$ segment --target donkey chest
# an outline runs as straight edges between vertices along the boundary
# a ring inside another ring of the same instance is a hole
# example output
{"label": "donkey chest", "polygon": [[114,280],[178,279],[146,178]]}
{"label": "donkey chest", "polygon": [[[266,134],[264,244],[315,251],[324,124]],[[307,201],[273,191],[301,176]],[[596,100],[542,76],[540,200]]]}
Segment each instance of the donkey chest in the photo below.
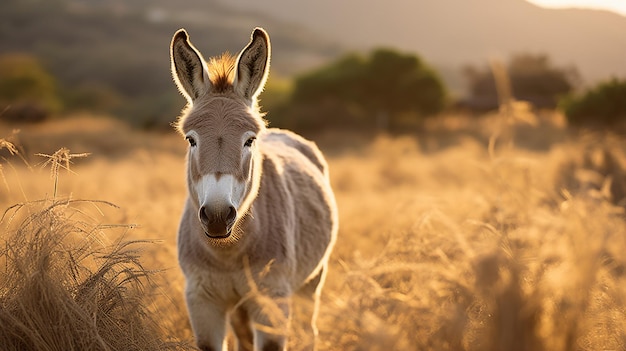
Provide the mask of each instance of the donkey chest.
{"label": "donkey chest", "polygon": [[250,291],[251,284],[243,271],[235,271],[227,272],[216,270],[210,270],[196,267],[190,270],[186,273],[187,284],[192,288],[202,290],[210,300],[217,302],[223,305],[234,305],[244,296]]}
{"label": "donkey chest", "polygon": [[286,294],[292,289],[290,282],[289,276],[280,264],[273,267],[271,263],[262,268],[254,266],[250,267],[242,267],[238,269],[231,270],[207,269],[207,267],[197,267],[187,270],[186,275],[187,282],[195,289],[201,289],[207,296],[211,300],[217,303],[228,306],[233,306],[252,291],[271,292],[275,293]]}

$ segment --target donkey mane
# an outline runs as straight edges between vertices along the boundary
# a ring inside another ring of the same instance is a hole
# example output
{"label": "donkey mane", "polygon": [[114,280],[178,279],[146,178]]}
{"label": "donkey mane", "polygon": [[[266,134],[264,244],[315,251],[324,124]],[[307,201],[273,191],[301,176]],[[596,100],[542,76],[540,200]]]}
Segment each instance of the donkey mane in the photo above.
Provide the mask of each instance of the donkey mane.
{"label": "donkey mane", "polygon": [[236,62],[236,57],[227,52],[226,52],[218,56],[210,58],[207,63],[207,67],[212,86],[212,93],[226,93],[232,90],[234,78],[234,70]]}
{"label": "donkey mane", "polygon": [[[233,92],[235,71],[235,66],[237,62],[237,57],[227,52],[225,52],[218,56],[211,57],[206,61],[206,65],[211,85],[211,94],[223,94],[225,95]],[[192,106],[189,103],[182,111],[175,122],[171,125],[182,134],[184,134],[183,127]],[[268,121],[264,119],[265,113],[260,111],[260,106],[258,105],[258,101],[255,101],[252,109],[258,116],[263,126],[268,126]]]}
{"label": "donkey mane", "polygon": [[[213,94],[226,94],[233,91],[235,75],[235,66],[237,63],[237,57],[227,52],[225,52],[218,56],[211,57],[206,63],[210,81],[212,85],[211,92]],[[263,117],[267,114],[261,111],[258,100],[254,99],[252,107],[254,112],[259,115],[267,127],[268,122]]]}

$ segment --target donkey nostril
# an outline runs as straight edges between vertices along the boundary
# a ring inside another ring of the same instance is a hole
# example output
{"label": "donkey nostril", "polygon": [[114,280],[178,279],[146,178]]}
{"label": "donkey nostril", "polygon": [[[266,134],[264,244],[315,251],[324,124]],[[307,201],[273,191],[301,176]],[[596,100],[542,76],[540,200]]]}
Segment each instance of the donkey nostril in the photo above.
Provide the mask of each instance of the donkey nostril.
{"label": "donkey nostril", "polygon": [[234,221],[237,215],[237,211],[236,210],[233,206],[230,206],[229,209],[228,213],[226,217],[226,222],[228,222],[229,223]]}
{"label": "donkey nostril", "polygon": [[199,210],[198,214],[201,224],[208,225],[221,223],[225,224],[228,223],[232,223],[236,219],[237,213],[236,209],[232,206],[230,206],[222,212],[212,213],[209,209],[203,206]]}
{"label": "donkey nostril", "polygon": [[201,222],[201,223],[205,224],[205,225],[209,223],[209,217],[207,213],[207,209],[203,206],[202,206],[199,211],[199,213],[198,215]]}

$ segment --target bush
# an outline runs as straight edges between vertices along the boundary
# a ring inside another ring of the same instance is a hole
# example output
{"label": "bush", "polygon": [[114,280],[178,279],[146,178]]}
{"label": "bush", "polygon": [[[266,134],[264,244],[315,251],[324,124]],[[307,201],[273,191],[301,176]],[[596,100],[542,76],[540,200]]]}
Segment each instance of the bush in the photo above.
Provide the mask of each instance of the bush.
{"label": "bush", "polygon": [[54,79],[43,67],[35,57],[23,54],[7,54],[0,57],[0,109],[4,111],[1,118],[8,120],[26,122],[34,122],[43,120],[50,114],[58,111],[61,105],[57,94],[56,83]]}
{"label": "bush", "polygon": [[[555,108],[560,97],[572,91],[579,78],[576,68],[570,67],[563,68],[554,66],[547,55],[518,54],[511,57],[506,66],[506,72],[508,76],[511,92],[516,99],[527,101],[540,108]],[[465,68],[465,73],[469,87],[469,99],[466,103],[469,107],[479,110],[486,110],[497,109],[499,105],[498,95],[503,93],[498,91],[492,67],[477,68],[470,66]]]}
{"label": "bush", "polygon": [[[354,54],[348,55],[322,68],[296,78],[293,92],[288,111],[294,118],[311,119],[298,124],[313,128],[345,126],[369,129],[375,126],[392,128],[403,126],[407,123],[419,122],[422,117],[438,113],[446,106],[446,89],[436,72],[416,56],[397,52],[387,49],[374,50],[368,57],[362,57]],[[407,114],[412,117],[407,121]]]}
{"label": "bush", "polygon": [[601,83],[580,96],[570,95],[560,101],[560,107],[566,116],[568,121],[571,125],[600,127],[605,126],[614,126],[618,124],[623,124],[626,120],[626,80],[620,80],[615,78],[609,81]]}

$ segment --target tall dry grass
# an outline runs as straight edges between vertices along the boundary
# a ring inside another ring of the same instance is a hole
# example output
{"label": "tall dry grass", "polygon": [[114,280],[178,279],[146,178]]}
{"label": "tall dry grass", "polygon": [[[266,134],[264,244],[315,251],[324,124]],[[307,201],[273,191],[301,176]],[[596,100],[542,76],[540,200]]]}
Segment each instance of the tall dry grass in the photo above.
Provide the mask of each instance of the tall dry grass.
{"label": "tall dry grass", "polygon": [[[369,140],[344,134],[329,134],[318,139],[329,158],[332,181],[340,208],[340,232],[324,293],[318,322],[320,350],[626,350],[626,281],[624,192],[626,158],[623,138],[607,135],[580,135],[568,130],[558,116],[536,113],[513,106],[506,116],[496,114],[479,119],[455,115],[429,122],[420,135],[403,137],[379,136]],[[89,222],[96,225],[106,217],[112,223],[139,223],[135,229],[118,228],[101,240],[113,243],[122,232],[127,240],[157,239],[156,244],[139,244],[143,269],[164,271],[165,281],[158,281],[154,307],[145,308],[143,316],[149,320],[171,317],[171,335],[183,341],[191,338],[182,296],[183,278],[176,265],[175,234],[184,197],[184,143],[171,135],[137,133],[123,129],[108,141],[111,126],[101,121],[86,129],[93,144],[74,144],[72,151],[93,153],[88,159],[75,159],[74,174],[64,174],[57,193],[108,200],[122,207],[114,210],[98,205],[103,215],[92,209]],[[47,171],[17,163],[3,169],[8,184],[21,183],[7,190],[0,187],[0,204],[5,207],[40,193],[52,198],[52,182]],[[23,129],[19,136],[28,149],[51,155],[64,139],[64,128],[51,129],[48,147],[39,137],[44,126],[31,130]],[[311,342],[295,320],[290,342],[291,349],[302,350]],[[79,265],[100,262],[97,254]],[[69,203],[58,207],[67,210],[78,204]],[[59,258],[56,273],[65,271]],[[79,206],[81,213],[93,205]]]}
{"label": "tall dry grass", "polygon": [[[623,143],[603,138],[553,144],[549,151],[536,152],[515,147],[518,124],[512,123],[502,135],[509,135],[509,140],[486,142],[487,137],[468,140],[460,145],[427,152],[419,145],[430,145],[417,139],[379,138],[362,157],[349,156],[334,160],[331,165],[342,208],[342,227],[336,264],[330,279],[333,288],[322,312],[327,349],[376,350],[402,349],[439,350],[616,350],[626,348],[624,317],[626,291],[623,248],[626,236],[623,207],[611,199],[620,199],[620,187],[601,187],[608,182],[619,183],[624,181]],[[568,181],[577,172],[592,172],[600,185],[582,185]],[[598,162],[583,162],[590,147],[603,155]]]}
{"label": "tall dry grass", "polygon": [[[58,198],[59,169],[69,170],[72,158],[87,156],[83,154],[71,154],[68,149],[61,149],[51,155],[42,155],[48,159],[42,165],[49,166],[54,183],[52,197],[19,203],[7,208],[0,219],[0,326],[0,350],[179,350],[192,348],[167,329],[167,318],[160,316],[156,301],[159,293],[154,272],[144,267],[141,257],[146,242],[124,240],[124,234],[134,226],[119,224],[101,224],[93,216],[102,214],[102,207],[117,207],[105,201]],[[14,155],[18,148],[3,138],[0,143]],[[104,232],[118,231],[117,239],[111,241]]]}

